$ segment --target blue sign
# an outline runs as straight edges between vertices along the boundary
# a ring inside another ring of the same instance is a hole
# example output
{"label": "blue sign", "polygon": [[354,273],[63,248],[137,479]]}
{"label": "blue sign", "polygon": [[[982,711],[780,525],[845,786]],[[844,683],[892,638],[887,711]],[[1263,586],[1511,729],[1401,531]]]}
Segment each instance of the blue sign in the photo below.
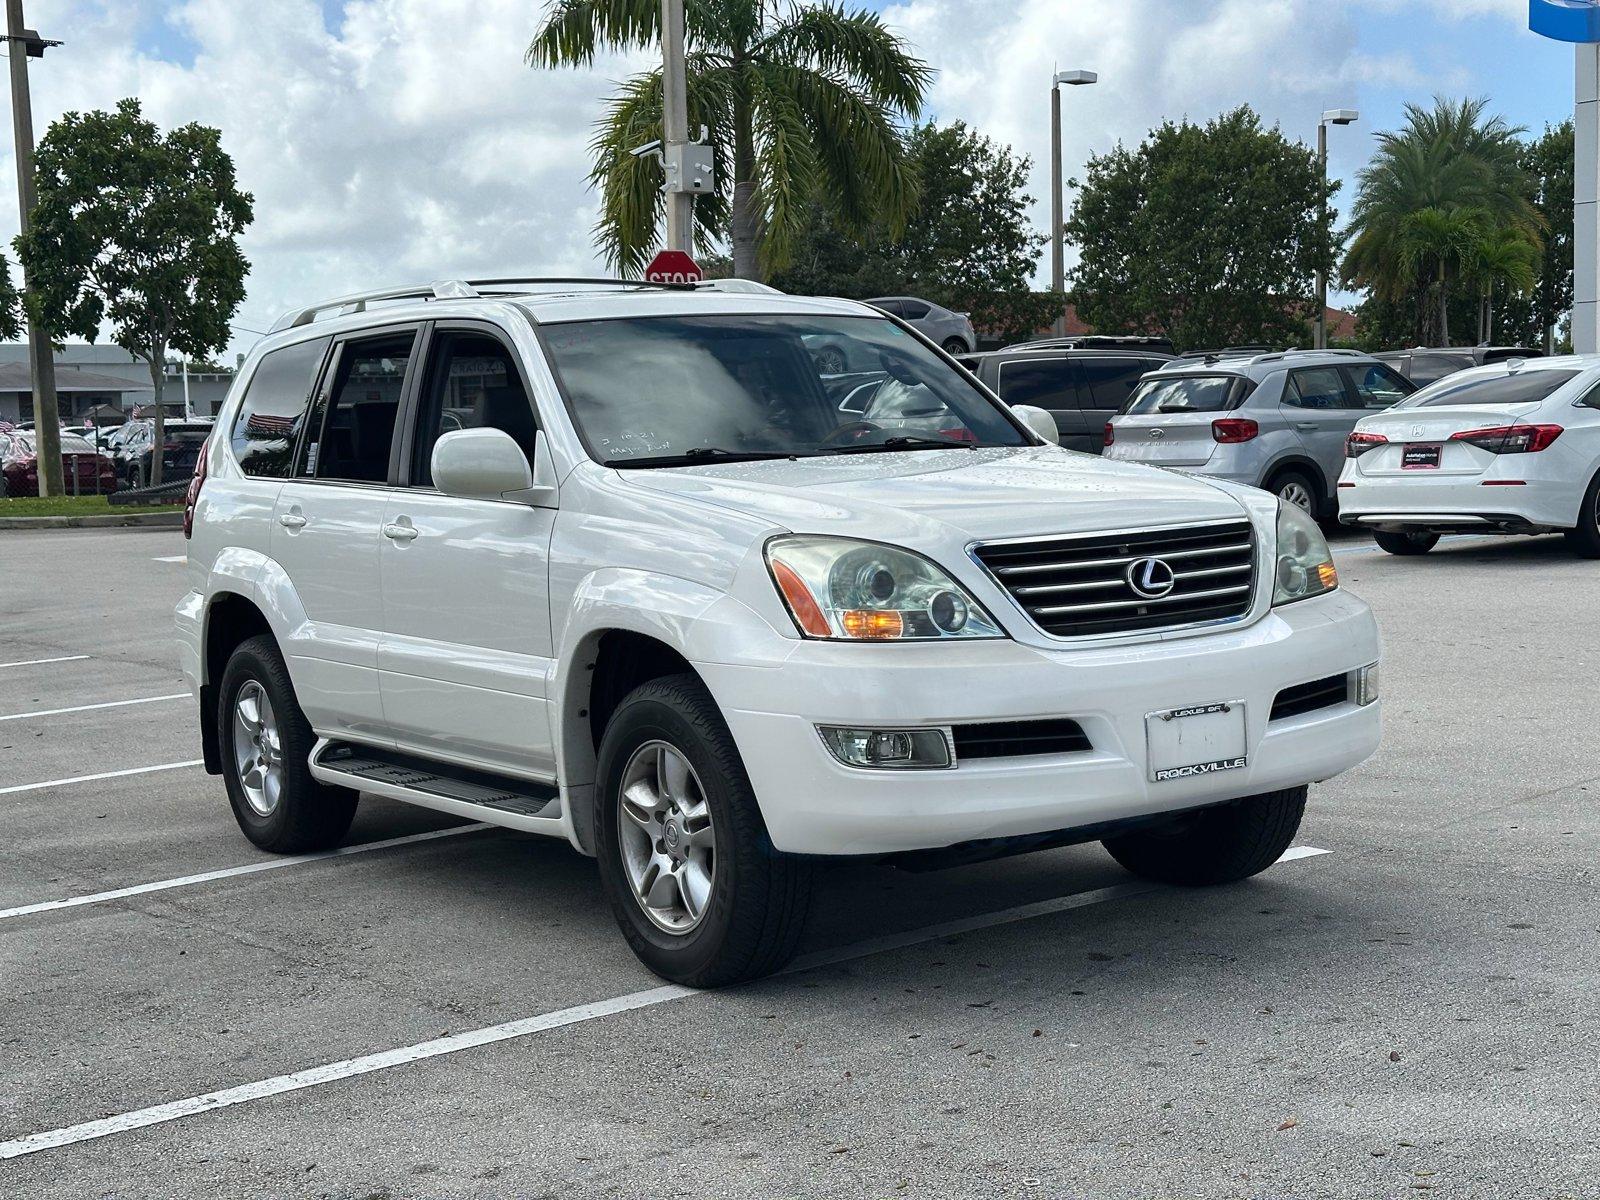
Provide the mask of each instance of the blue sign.
{"label": "blue sign", "polygon": [[1600,43],[1600,0],[1529,0],[1529,27],[1531,31],[1549,38],[1574,43]]}

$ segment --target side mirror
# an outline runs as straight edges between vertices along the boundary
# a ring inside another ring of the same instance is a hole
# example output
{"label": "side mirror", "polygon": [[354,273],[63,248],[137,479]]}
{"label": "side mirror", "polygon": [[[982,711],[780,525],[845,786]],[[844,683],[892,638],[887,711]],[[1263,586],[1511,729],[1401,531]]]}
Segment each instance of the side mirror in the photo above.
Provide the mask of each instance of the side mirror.
{"label": "side mirror", "polygon": [[1012,406],[1012,411],[1034,432],[1048,443],[1054,445],[1059,444],[1059,433],[1054,419],[1048,411],[1032,405],[1019,404]]}
{"label": "side mirror", "polygon": [[507,432],[489,427],[447,432],[438,438],[431,454],[431,469],[434,485],[444,494],[473,499],[504,500],[545,507],[553,503],[556,491],[553,470],[543,436],[536,436],[534,465],[530,465],[520,446]]}

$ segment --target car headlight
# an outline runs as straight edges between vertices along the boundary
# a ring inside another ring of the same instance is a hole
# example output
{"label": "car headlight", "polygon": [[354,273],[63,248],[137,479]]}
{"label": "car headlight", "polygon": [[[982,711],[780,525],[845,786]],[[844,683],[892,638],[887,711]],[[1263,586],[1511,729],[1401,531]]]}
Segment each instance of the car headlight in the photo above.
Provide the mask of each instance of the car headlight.
{"label": "car headlight", "polygon": [[1280,501],[1277,518],[1273,605],[1287,604],[1334,590],[1338,585],[1337,571],[1325,537],[1313,518],[1297,506]]}
{"label": "car headlight", "polygon": [[887,545],[846,538],[798,535],[773,538],[766,546],[766,560],[773,579],[800,633],[807,638],[875,641],[1005,637],[996,622],[967,591],[940,568],[919,554]]}

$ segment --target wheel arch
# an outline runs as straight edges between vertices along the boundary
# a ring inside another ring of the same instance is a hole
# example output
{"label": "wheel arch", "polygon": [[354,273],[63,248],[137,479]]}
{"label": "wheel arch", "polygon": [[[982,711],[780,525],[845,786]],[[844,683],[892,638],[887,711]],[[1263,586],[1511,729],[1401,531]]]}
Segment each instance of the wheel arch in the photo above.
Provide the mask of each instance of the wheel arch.
{"label": "wheel arch", "polygon": [[1265,490],[1271,490],[1270,486],[1276,478],[1289,471],[1298,471],[1306,474],[1319,489],[1323,509],[1333,502],[1334,496],[1328,477],[1314,459],[1300,453],[1289,453],[1273,461],[1263,472],[1261,486]]}
{"label": "wheel arch", "polygon": [[263,634],[276,637],[266,614],[256,602],[242,592],[224,589],[213,593],[206,606],[202,634],[201,676],[199,702],[203,760],[206,772],[220,775],[222,767],[219,731],[217,723],[217,688],[233,651],[245,640]]}

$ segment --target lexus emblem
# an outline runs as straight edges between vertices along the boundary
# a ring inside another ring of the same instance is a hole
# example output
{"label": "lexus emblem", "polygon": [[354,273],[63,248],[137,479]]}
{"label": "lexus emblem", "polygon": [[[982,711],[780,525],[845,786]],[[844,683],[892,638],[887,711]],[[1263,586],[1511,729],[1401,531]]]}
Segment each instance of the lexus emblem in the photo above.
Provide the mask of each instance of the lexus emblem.
{"label": "lexus emblem", "polygon": [[1150,439],[1161,439],[1165,437],[1165,432],[1163,428],[1155,427],[1148,430]]}
{"label": "lexus emblem", "polygon": [[1171,593],[1176,585],[1176,576],[1171,566],[1163,559],[1146,557],[1134,560],[1127,569],[1125,577],[1130,588],[1137,595],[1146,599],[1159,599]]}

